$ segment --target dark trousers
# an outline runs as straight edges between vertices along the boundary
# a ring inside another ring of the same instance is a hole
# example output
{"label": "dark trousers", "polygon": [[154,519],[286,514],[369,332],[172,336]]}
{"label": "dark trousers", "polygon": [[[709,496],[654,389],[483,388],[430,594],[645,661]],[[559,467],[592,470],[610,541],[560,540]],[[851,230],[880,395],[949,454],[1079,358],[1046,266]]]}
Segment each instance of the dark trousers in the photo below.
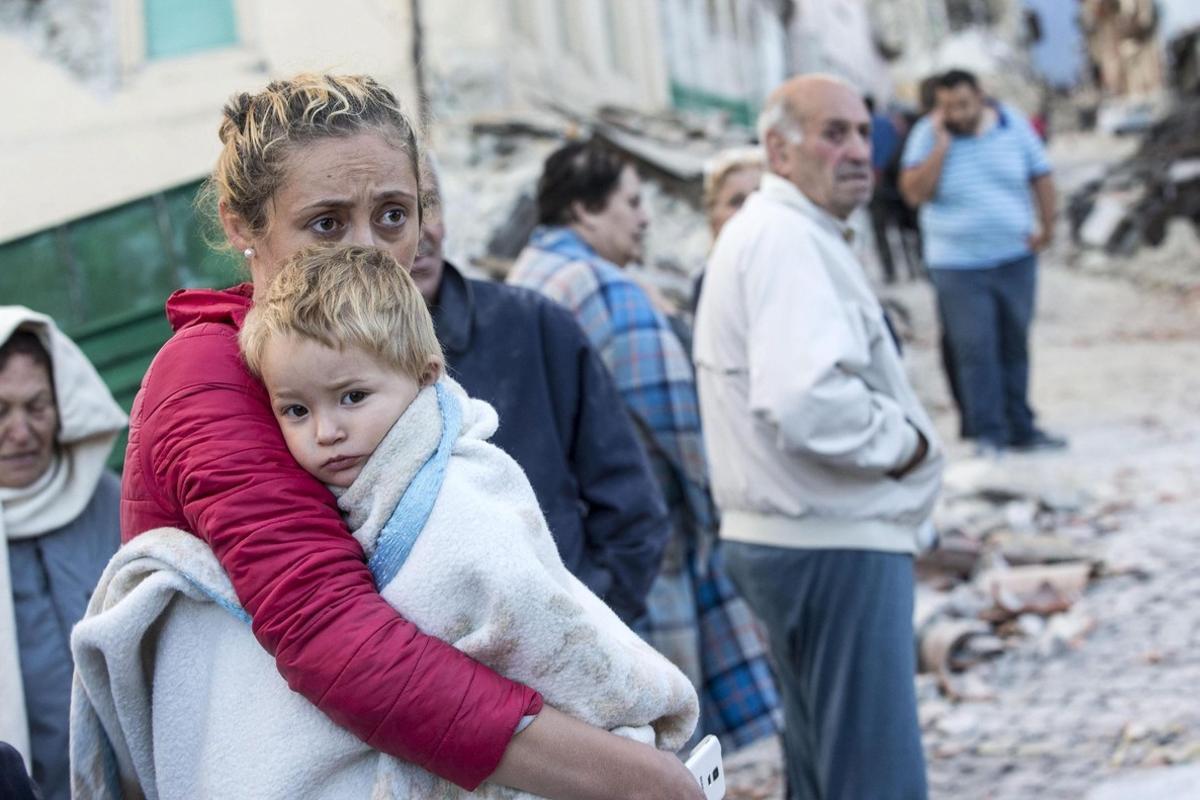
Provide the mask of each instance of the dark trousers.
{"label": "dark trousers", "polygon": [[1034,312],[1037,263],[1036,256],[1029,256],[988,269],[931,269],[943,326],[950,347],[964,435],[1002,447],[1027,441],[1034,435],[1034,415],[1028,403],[1029,364],[1028,335]]}
{"label": "dark trousers", "polygon": [[0,742],[0,798],[7,800],[40,800],[41,796],[32,783],[27,773],[22,759],[17,750],[5,742]]}
{"label": "dark trousers", "polygon": [[911,556],[873,551],[788,549],[724,541],[723,545],[728,572],[767,631],[785,713],[784,749],[790,800],[923,800],[928,794],[914,688],[915,664],[912,622],[914,582]]}
{"label": "dark trousers", "polygon": [[892,218],[890,205],[886,199],[879,196],[878,191],[869,204],[869,211],[877,250],[883,271],[885,282],[890,284],[895,282],[897,277],[894,257],[888,236],[890,224]]}

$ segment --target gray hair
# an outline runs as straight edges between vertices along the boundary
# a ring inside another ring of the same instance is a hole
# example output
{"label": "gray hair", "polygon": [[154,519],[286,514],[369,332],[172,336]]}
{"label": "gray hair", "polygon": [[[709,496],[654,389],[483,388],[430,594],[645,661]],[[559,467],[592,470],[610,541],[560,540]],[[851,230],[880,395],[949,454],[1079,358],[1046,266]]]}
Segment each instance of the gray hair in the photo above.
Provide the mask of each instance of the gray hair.
{"label": "gray hair", "polygon": [[793,114],[785,96],[768,100],[757,119],[757,135],[760,143],[765,146],[767,135],[770,131],[775,131],[792,143],[797,144],[802,140],[802,128],[801,121]]}
{"label": "gray hair", "polygon": [[427,208],[440,216],[442,209],[442,199],[439,162],[432,150],[422,148],[420,159],[420,170],[421,204],[423,208]]}

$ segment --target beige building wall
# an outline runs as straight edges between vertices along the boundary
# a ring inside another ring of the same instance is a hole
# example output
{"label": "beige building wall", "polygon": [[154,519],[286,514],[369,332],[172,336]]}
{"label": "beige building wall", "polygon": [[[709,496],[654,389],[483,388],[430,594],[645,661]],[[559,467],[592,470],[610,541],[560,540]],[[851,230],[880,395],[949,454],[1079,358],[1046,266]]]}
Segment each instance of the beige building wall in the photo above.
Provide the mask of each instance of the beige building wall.
{"label": "beige building wall", "polygon": [[479,91],[472,111],[530,108],[546,99],[585,111],[603,104],[617,104],[644,110],[660,109],[670,103],[658,3],[646,0],[426,0],[422,4],[427,60],[433,72],[450,85],[473,84]]}
{"label": "beige building wall", "polygon": [[[96,90],[53,61],[33,51],[21,31],[0,31],[0,66],[9,77],[12,107],[29,111],[9,116],[0,128],[0,171],[13,198],[0,218],[0,243],[208,174],[220,147],[216,134],[222,106],[233,93],[262,87],[268,80],[308,69],[370,73],[389,85],[409,108],[415,108],[410,0],[342,0],[334,5],[316,0],[234,0],[238,43],[230,47],[169,59],[147,59],[144,0],[111,0],[103,13],[112,14],[103,32],[78,31],[77,37],[104,36],[99,46],[113,50],[117,76],[112,90]],[[460,100],[470,112],[530,107],[545,99],[586,111],[608,102],[650,111],[670,104],[658,3],[642,0],[422,0],[423,44],[429,91],[456,94],[459,87],[436,76],[466,73],[477,91]]]}
{"label": "beige building wall", "polygon": [[[891,76],[902,99],[915,104],[920,81],[936,72],[955,67],[971,70],[979,76],[986,88],[1009,100],[1028,105],[1032,97],[1027,90],[1032,74],[1027,49],[1022,41],[1022,0],[868,0],[872,17],[883,44],[898,55],[890,65]],[[988,20],[988,24],[963,25],[964,10]]]}
{"label": "beige building wall", "polygon": [[671,89],[676,105],[682,108],[701,110],[722,109],[732,121],[751,127],[759,109],[769,92],[788,75],[787,35],[777,6],[762,0],[661,0]]}
{"label": "beige building wall", "polygon": [[235,0],[238,42],[235,46],[171,59],[147,60],[142,0],[112,0],[111,40],[103,44],[118,51],[118,81],[113,91],[100,92],[82,83],[59,65],[33,52],[20,31],[0,32],[0,68],[8,77],[9,107],[24,111],[6,116],[0,131],[0,171],[6,187],[5,214],[0,215],[0,243],[208,174],[220,147],[216,134],[223,104],[234,92],[257,89],[271,79],[307,69],[370,73],[392,87],[410,107],[415,96],[409,64],[411,23],[408,0],[342,0],[335,6],[315,0]]}
{"label": "beige building wall", "polygon": [[827,72],[839,75],[854,83],[861,91],[881,99],[891,97],[892,83],[886,64],[877,51],[867,0],[818,0],[814,2],[799,3],[790,30],[793,70],[799,72]]}

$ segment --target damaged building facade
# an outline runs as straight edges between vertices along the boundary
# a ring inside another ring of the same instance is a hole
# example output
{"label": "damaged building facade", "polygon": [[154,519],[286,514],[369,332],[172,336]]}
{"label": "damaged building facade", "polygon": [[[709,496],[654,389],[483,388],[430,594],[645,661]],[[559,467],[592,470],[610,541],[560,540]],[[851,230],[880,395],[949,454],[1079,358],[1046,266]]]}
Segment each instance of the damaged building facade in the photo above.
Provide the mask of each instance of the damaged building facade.
{"label": "damaged building facade", "polygon": [[120,401],[128,408],[152,357],[171,332],[162,310],[168,293],[183,286],[230,285],[240,279],[238,259],[209,245],[215,236],[194,206],[198,187],[217,159],[219,111],[232,92],[264,84],[272,76],[318,67],[371,72],[405,91],[411,26],[405,6],[346,2],[335,16],[313,0],[221,0],[184,4],[150,0],[16,0],[0,5],[0,62],[12,76],[8,107],[25,111],[6,115],[0,134],[0,167],[11,199],[0,222],[0,298],[49,314],[80,343]]}
{"label": "damaged building facade", "polygon": [[[214,234],[194,207],[195,192],[216,158],[218,111],[231,94],[304,69],[370,73],[392,87],[414,109],[422,88],[437,101],[435,128],[483,112],[554,107],[585,115],[613,105],[643,113],[679,112],[718,118],[745,138],[767,91],[793,70],[837,70],[865,86],[883,83],[885,72],[862,71],[874,44],[861,0],[827,0],[821,3],[725,0],[582,0],[566,4],[551,0],[442,0],[436,2],[346,0],[333,16],[315,0],[216,0],[188,5],[159,0],[14,0],[0,9],[0,59],[19,80],[10,107],[42,110],[10,116],[0,134],[0,169],[21,197],[0,220],[0,297],[48,312],[81,342],[127,405],[151,356],[169,333],[161,309],[168,292],[183,286],[228,284],[238,279],[236,259],[209,246]],[[64,192],[58,176],[70,176],[71,190]]]}
{"label": "damaged building facade", "polygon": [[1040,100],[1037,89],[1040,82],[1031,62],[1028,49],[1027,4],[1020,0],[868,0],[879,49],[887,59],[889,71],[900,99],[915,107],[919,102],[919,86],[922,80],[937,72],[953,67],[967,69],[978,75],[990,91],[1032,113]]}

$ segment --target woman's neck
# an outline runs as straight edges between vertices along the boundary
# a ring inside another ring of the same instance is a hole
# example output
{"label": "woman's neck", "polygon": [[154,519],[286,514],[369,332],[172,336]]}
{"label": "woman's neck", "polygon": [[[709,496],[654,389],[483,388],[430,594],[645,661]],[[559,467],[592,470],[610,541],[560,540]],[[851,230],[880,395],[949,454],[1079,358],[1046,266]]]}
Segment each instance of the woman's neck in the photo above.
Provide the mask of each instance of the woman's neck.
{"label": "woman's neck", "polygon": [[571,223],[566,226],[571,230],[593,251],[602,258],[623,267],[625,265],[617,263],[612,254],[605,252],[604,243],[601,237],[596,236],[594,231],[588,229],[578,223]]}

